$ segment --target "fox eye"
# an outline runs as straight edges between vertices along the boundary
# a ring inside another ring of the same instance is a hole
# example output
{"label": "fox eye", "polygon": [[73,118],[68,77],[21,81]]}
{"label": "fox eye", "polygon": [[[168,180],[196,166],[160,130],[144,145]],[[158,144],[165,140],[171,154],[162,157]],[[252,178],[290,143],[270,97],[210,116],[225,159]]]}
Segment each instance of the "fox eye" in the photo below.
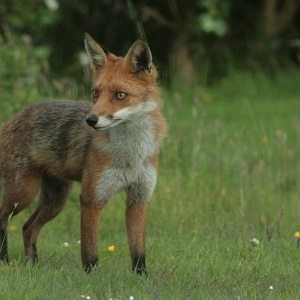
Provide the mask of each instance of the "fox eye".
{"label": "fox eye", "polygon": [[116,95],[116,100],[124,100],[126,98],[127,94],[123,92],[117,92]]}
{"label": "fox eye", "polygon": [[95,89],[92,89],[92,98],[94,98],[94,99],[99,97],[99,90]]}

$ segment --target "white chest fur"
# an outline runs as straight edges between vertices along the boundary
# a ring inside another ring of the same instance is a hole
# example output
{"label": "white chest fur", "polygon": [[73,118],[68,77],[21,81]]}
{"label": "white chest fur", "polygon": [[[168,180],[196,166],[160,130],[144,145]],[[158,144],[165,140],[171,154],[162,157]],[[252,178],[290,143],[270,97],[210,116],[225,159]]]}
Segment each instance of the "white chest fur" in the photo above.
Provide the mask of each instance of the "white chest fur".
{"label": "white chest fur", "polygon": [[130,122],[121,124],[109,130],[109,139],[110,141],[105,150],[112,154],[115,159],[115,164],[101,174],[97,188],[97,197],[101,203],[105,203],[116,193],[122,190],[127,190],[127,201],[146,201],[152,194],[156,184],[156,170],[149,160],[150,156],[154,153],[159,145],[159,141],[155,139],[153,125],[149,116],[144,118],[140,118]]}

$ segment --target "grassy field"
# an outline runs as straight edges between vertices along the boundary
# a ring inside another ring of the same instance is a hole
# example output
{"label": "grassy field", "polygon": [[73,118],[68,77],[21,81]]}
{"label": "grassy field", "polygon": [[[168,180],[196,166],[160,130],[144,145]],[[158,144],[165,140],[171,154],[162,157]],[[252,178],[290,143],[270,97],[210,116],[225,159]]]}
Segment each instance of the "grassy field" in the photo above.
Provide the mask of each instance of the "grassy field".
{"label": "grassy field", "polygon": [[[294,233],[300,229],[300,77],[298,71],[289,71],[270,80],[260,75],[253,76],[245,73],[234,73],[211,88],[186,88],[176,81],[164,94],[164,107],[169,126],[169,134],[162,147],[157,189],[149,204],[149,217],[147,235],[147,254],[148,278],[135,276],[131,271],[125,229],[124,206],[124,195],[119,195],[110,202],[103,214],[100,230],[99,249],[100,266],[87,276],[81,269],[79,239],[79,185],[75,188],[65,210],[53,221],[45,226],[38,240],[40,259],[39,266],[24,265],[21,227],[35,207],[30,208],[11,220],[9,232],[10,265],[0,264],[0,299],[128,299],[132,296],[136,299],[300,299],[300,253]],[[2,103],[1,120],[7,119],[22,104]],[[260,244],[249,243],[252,238],[257,238]],[[114,245],[114,251],[109,251],[108,247]]]}

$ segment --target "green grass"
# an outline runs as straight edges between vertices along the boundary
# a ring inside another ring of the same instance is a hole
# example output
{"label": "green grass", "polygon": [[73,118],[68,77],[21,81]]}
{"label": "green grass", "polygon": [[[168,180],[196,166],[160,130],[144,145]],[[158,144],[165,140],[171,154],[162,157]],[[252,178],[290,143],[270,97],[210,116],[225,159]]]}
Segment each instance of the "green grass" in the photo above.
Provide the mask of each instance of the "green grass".
{"label": "green grass", "polygon": [[[124,195],[119,195],[105,208],[101,222],[99,244],[100,267],[87,276],[81,269],[79,239],[79,186],[75,188],[65,210],[42,230],[38,242],[40,258],[39,266],[24,265],[21,227],[34,207],[28,209],[10,221],[17,229],[9,232],[9,245],[12,262],[10,266],[0,265],[0,299],[82,299],[81,294],[94,299],[129,299],[130,295],[137,299],[300,299],[300,252],[293,232],[300,230],[300,77],[296,71],[290,71],[270,80],[258,75],[235,73],[211,88],[200,87],[189,89],[174,81],[173,86],[164,92],[164,106],[169,125],[169,134],[162,147],[157,189],[149,204],[149,217],[147,235],[147,263],[149,271],[148,278],[135,276],[131,271],[125,229],[124,206]],[[253,248],[248,241],[256,237],[260,242],[259,246]],[[115,245],[114,253],[107,250],[109,245]],[[8,118],[7,112],[1,119]],[[69,246],[65,247],[63,242],[68,242]]]}

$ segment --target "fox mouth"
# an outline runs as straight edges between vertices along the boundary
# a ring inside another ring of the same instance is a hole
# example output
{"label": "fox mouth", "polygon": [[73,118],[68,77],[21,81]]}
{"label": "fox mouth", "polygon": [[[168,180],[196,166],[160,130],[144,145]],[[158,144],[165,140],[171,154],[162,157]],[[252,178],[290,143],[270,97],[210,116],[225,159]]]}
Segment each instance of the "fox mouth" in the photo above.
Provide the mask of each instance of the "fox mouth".
{"label": "fox mouth", "polygon": [[117,125],[123,121],[123,119],[121,118],[106,117],[102,117],[104,116],[98,117],[94,115],[88,115],[86,119],[87,124],[93,128],[98,131],[101,131],[106,130]]}
{"label": "fox mouth", "polygon": [[113,119],[111,123],[109,125],[103,126],[94,126],[93,128],[98,131],[101,131],[106,130],[117,125],[122,122],[122,119]]}

